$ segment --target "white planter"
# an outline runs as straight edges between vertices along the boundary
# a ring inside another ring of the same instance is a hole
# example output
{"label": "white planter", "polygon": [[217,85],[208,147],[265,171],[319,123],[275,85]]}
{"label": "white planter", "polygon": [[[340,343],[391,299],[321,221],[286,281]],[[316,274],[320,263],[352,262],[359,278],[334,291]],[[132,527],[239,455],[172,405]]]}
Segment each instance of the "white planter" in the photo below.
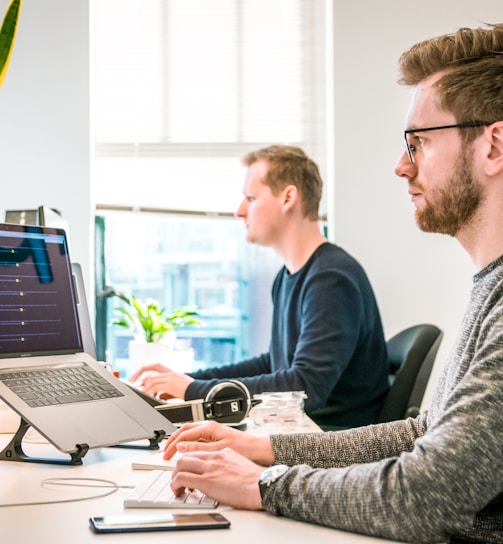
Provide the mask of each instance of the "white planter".
{"label": "white planter", "polygon": [[177,350],[173,349],[173,342],[165,343],[166,342],[148,343],[142,340],[131,340],[128,345],[129,351],[129,361],[127,375],[128,378],[139,369],[144,366],[159,363],[170,368],[175,371],[183,373],[189,373],[193,370],[194,356],[194,352],[192,348],[181,350]]}
{"label": "white planter", "polygon": [[167,352],[173,351],[171,345],[158,342],[151,343],[140,340],[131,340],[128,345],[129,353],[129,359],[128,372],[130,375],[137,371],[141,367],[158,363],[165,364]]}
{"label": "white planter", "polygon": [[174,371],[182,373],[189,373],[193,370],[194,362],[194,350],[191,348],[180,350],[176,349],[169,352],[165,355],[165,362],[164,364]]}

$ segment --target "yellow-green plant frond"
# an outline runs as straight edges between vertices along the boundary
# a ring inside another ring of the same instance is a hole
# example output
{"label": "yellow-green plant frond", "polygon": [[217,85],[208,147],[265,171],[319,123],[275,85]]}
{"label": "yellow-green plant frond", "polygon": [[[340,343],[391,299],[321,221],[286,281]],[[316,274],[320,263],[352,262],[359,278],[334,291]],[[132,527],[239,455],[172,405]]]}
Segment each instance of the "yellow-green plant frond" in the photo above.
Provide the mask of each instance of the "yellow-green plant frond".
{"label": "yellow-green plant frond", "polygon": [[22,0],[12,0],[6,12],[0,31],[0,87],[1,87],[5,78],[9,65],[15,40],[15,38],[20,10],[22,5]]}
{"label": "yellow-green plant frond", "polygon": [[158,301],[150,298],[145,300],[141,300],[134,296],[128,297],[114,290],[113,294],[122,301],[124,305],[116,307],[115,310],[119,315],[112,320],[109,324],[127,328],[136,336],[142,337],[147,342],[157,342],[161,341],[167,332],[186,326],[201,324],[196,307],[190,306],[185,306],[178,308],[170,312],[160,305]]}

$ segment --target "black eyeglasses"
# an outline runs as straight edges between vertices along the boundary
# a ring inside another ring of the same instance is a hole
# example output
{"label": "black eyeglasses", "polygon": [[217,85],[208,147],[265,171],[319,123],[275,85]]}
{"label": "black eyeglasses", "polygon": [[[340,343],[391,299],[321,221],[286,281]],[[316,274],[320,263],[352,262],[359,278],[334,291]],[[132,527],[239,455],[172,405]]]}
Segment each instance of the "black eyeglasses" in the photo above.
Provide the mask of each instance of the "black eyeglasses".
{"label": "black eyeglasses", "polygon": [[404,130],[404,136],[407,152],[411,163],[414,164],[413,150],[412,150],[407,137],[409,134],[416,133],[439,130],[455,128],[472,128],[477,127],[488,126],[492,124],[488,122],[482,121],[476,121],[464,123],[424,128]]}

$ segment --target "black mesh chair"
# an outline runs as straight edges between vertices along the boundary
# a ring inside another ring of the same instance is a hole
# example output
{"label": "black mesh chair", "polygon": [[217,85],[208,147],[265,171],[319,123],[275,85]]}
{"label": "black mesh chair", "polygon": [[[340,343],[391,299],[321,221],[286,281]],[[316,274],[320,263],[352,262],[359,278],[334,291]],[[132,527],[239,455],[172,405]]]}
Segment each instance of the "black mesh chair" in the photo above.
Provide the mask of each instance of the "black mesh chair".
{"label": "black mesh chair", "polygon": [[420,324],[408,328],[400,332],[388,340],[387,345],[390,364],[390,380],[391,388],[383,404],[379,418],[379,422],[384,422],[418,416],[418,414],[435,358],[444,333],[436,326],[429,324]]}

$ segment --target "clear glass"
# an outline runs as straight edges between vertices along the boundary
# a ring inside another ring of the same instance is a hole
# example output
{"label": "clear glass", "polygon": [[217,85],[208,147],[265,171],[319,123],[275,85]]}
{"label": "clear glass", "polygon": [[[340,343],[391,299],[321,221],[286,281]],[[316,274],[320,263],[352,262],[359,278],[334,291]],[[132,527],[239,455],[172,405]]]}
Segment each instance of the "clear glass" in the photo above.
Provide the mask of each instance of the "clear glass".
{"label": "clear glass", "polygon": [[301,425],[303,421],[305,392],[303,391],[288,391],[284,392],[269,392],[253,395],[255,400],[262,401],[251,409],[250,415],[255,425],[280,424],[288,423],[292,424]]}

